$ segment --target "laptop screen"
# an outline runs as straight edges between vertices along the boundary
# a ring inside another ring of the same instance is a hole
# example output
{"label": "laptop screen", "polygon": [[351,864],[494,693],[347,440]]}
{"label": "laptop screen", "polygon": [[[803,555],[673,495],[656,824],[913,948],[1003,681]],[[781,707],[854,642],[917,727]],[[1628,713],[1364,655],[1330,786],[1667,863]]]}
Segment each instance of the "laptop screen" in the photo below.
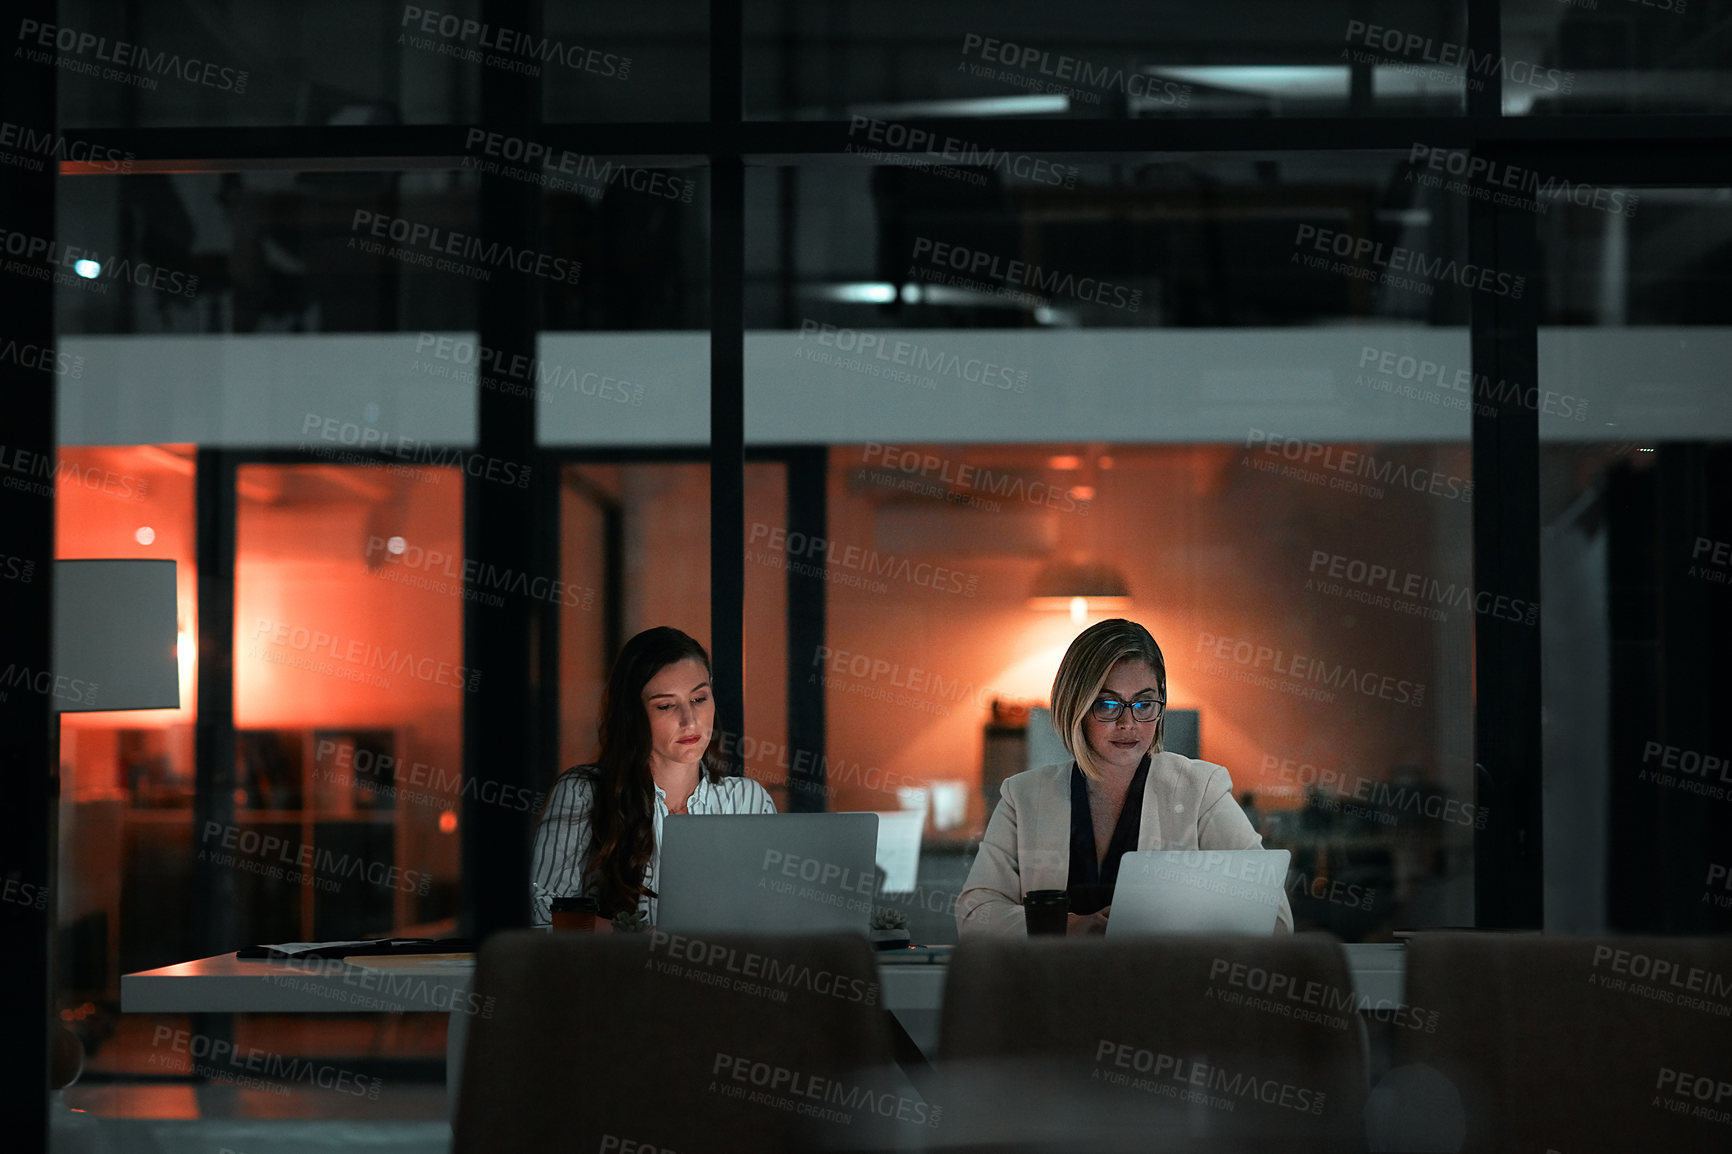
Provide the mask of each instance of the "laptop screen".
{"label": "laptop screen", "polygon": [[827,813],[821,814],[671,815],[664,822],[659,881],[658,926],[690,932],[719,931],[807,933],[841,929],[866,933],[870,926],[874,895],[879,889],[875,864],[879,817],[872,813]]}
{"label": "laptop screen", "polygon": [[1273,934],[1290,861],[1289,850],[1137,851],[1123,856],[1107,927],[1108,937],[1172,933],[1224,933]]}

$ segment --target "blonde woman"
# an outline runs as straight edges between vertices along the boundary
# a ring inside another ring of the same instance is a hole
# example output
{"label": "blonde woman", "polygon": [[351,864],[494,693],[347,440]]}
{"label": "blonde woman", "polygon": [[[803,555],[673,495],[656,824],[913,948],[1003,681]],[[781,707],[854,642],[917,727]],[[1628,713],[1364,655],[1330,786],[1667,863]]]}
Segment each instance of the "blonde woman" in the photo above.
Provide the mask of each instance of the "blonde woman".
{"label": "blonde woman", "polygon": [[[967,936],[989,934],[1020,936],[1025,933],[1023,895],[1037,890],[1067,890],[1070,903],[1068,934],[1104,934],[1121,857],[1130,850],[1229,850],[1261,848],[1261,839],[1233,798],[1231,780],[1225,767],[1161,750],[1167,686],[1164,657],[1145,627],[1121,618],[1092,625],[1074,640],[1061,661],[1052,690],[1052,721],[1074,762],[1031,769],[1008,778],[956,908],[960,934]],[[1292,913],[1284,897],[1278,912],[1277,932],[1292,932]]]}

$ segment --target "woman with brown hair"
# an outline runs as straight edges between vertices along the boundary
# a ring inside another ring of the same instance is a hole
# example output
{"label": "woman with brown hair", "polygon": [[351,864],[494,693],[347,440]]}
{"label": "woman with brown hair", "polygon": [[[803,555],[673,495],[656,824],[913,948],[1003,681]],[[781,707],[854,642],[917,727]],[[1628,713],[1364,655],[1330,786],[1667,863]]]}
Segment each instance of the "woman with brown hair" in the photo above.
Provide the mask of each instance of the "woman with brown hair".
{"label": "woman with brown hair", "polygon": [[[1090,627],[1074,640],[1061,661],[1052,689],[1052,722],[1074,762],[1031,769],[1007,778],[956,908],[960,934],[1024,935],[1023,895],[1038,890],[1066,889],[1069,899],[1068,934],[1104,934],[1121,858],[1131,850],[1232,850],[1261,848],[1261,839],[1235,801],[1227,769],[1161,749],[1167,686],[1164,657],[1149,631],[1135,622],[1113,618]],[[1277,915],[1278,932],[1292,932],[1291,909],[1283,896]]]}
{"label": "woman with brown hair", "polygon": [[594,763],[568,769],[555,781],[536,835],[532,870],[534,923],[550,925],[552,899],[569,896],[594,897],[604,918],[635,911],[655,923],[662,824],[668,814],[774,814],[774,802],[756,781],[726,775],[721,757],[712,744],[715,715],[709,655],[697,641],[675,628],[656,627],[637,634],[624,645],[612,668],[603,699],[599,728],[600,750]]}

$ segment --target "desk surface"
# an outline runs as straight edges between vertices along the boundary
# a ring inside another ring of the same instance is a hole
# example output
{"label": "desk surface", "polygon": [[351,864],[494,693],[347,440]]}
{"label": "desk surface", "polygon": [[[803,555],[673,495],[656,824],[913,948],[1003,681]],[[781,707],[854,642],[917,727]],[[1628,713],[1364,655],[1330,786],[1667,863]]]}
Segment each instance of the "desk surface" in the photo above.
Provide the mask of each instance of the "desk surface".
{"label": "desk surface", "polygon": [[[463,1009],[474,966],[471,960],[434,961],[423,958],[366,959],[367,965],[336,960],[242,961],[230,953],[122,976],[122,1011],[150,1013],[230,1012],[307,1013],[404,1011],[413,1012],[446,1012]],[[940,1010],[949,951],[907,951],[879,955],[883,1004],[890,1010]],[[1344,945],[1361,1009],[1399,1006],[1403,988],[1404,954],[1400,942]]]}

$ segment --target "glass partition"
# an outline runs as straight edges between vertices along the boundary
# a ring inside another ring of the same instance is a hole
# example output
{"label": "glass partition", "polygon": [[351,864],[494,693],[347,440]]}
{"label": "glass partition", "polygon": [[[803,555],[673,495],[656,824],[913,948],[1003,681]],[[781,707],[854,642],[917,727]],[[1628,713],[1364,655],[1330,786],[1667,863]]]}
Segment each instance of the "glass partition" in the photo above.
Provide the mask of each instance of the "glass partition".
{"label": "glass partition", "polygon": [[[57,557],[165,559],[176,563],[180,708],[63,714],[60,723],[59,879],[55,909],[61,937],[58,1008],[80,1011],[93,1027],[112,1024],[122,974],[187,957],[192,946],[194,913],[189,886],[193,832],[198,614],[194,511],[195,463],[191,445],[152,445],[119,447],[64,447],[41,481],[43,498],[56,500]],[[35,580],[43,576],[21,568],[13,579]]]}
{"label": "glass partition", "polygon": [[1717,27],[1722,14],[1719,4],[1699,0],[1574,0],[1506,0],[1500,5],[1505,59],[1491,63],[1517,82],[1505,81],[1505,115],[1607,114],[1611,113],[1666,114],[1724,113],[1732,103],[1732,63]]}
{"label": "glass partition", "polygon": [[702,120],[707,111],[708,9],[685,0],[663,0],[625,10],[549,5],[535,17],[507,22],[489,14],[479,0],[413,5],[381,0],[284,6],[256,0],[186,13],[144,5],[119,6],[64,0],[55,25],[28,19],[16,30],[17,63],[58,72],[61,123],[68,128],[196,126],[391,126],[476,124],[483,80],[489,75],[538,81],[548,120],[629,121]]}
{"label": "glass partition", "polygon": [[1465,328],[1472,293],[1522,294],[1526,279],[1467,261],[1464,194],[1421,179],[1426,167],[1403,153],[1164,161],[1070,170],[1068,186],[937,167],[818,167],[754,175],[768,204],[796,214],[792,241],[752,231],[748,265],[763,272],[750,302],[748,435],[769,442],[817,433],[830,439],[826,531],[820,539],[780,520],[750,525],[747,566],[806,567],[824,579],[825,641],[791,657],[823,686],[829,807],[844,810],[926,808],[923,879],[908,906],[927,934],[954,935],[951,908],[1004,776],[1063,756],[1044,713],[1060,656],[1087,623],[1127,615],[1151,628],[1167,658],[1174,750],[1228,767],[1237,801],[1271,845],[1293,851],[1289,895],[1300,923],[1366,940],[1406,926],[1471,923],[1474,806],[1471,654],[1475,613],[1506,613],[1535,624],[1538,607],[1485,595],[1471,583],[1472,473],[1467,441],[1474,391]]}
{"label": "glass partition", "polygon": [[1207,5],[1114,3],[1056,8],[1034,3],[844,3],[815,7],[786,0],[754,0],[746,5],[746,111],[749,118],[849,120],[860,135],[850,152],[881,146],[871,122],[923,117],[1065,117],[1083,119],[1454,114],[1462,112],[1472,76],[1462,63],[1466,4],[1380,4],[1374,12],[1348,3],[1271,6],[1245,1]]}
{"label": "glass partition", "polygon": [[1732,347],[1723,233],[1732,199],[1725,189],[1641,188],[1611,189],[1629,199],[1630,210],[1614,214],[1578,207],[1540,226],[1547,327],[1539,333],[1539,397],[1574,393],[1587,405],[1589,419],[1579,423],[1541,414],[1542,587],[1544,603],[1547,928],[1657,934],[1723,933],[1732,925],[1732,895],[1725,887],[1732,778],[1724,752],[1731,738],[1718,705],[1728,689],[1718,651],[1731,626],[1732,527],[1724,510],[1732,420],[1726,368]]}
{"label": "glass partition", "polygon": [[[1711,935],[1732,929],[1732,745],[1723,716],[1732,529],[1727,513],[1728,189],[1572,180],[1620,114],[1652,117],[1657,155],[1712,165],[1729,91],[1718,0],[1504,0],[1498,54],[1470,50],[1466,3],[993,4],[754,0],[741,11],[742,135],[712,108],[711,5],[667,0],[626,7],[486,4],[106,5],[74,0],[15,25],[9,82],[54,84],[56,124],[0,119],[0,174],[59,170],[52,237],[5,230],[0,280],[52,298],[57,335],[0,342],[0,371],[55,386],[57,455],[0,443],[5,488],[55,502],[56,547],[16,526],[0,553],[0,589],[36,582],[51,556],[174,559],[181,707],[61,719],[57,871],[37,890],[55,970],[51,1009],[83,1045],[88,1074],[54,1109],[154,1128],[142,1141],[240,1150],[303,1135],[250,1128],[261,1118],[381,1123],[359,1141],[445,1147],[444,1014],[123,1012],[120,975],[254,942],[447,934],[501,893],[513,865],[463,843],[506,807],[531,826],[557,771],[593,758],[602,687],[620,642],[650,625],[675,624],[713,647],[716,605],[742,612],[741,726],[716,738],[781,811],[869,811],[918,840],[882,852],[875,904],[904,912],[914,942],[953,943],[957,901],[1007,777],[1066,758],[1050,722],[1052,676],[1069,641],[1092,622],[1125,615],[1151,628],[1167,660],[1167,749],[1227,769],[1235,807],[1293,862],[1284,884],[1298,925],[1358,943],[1498,918],[1473,901],[1527,869],[1476,767],[1476,722],[1520,728],[1477,695],[1475,669],[1526,667],[1498,623],[1538,633],[1543,750],[1543,839],[1547,931]],[[384,1103],[322,1088],[227,1085],[182,1044],[200,1038],[380,1081]],[[1521,572],[1522,554],[1476,508],[1533,525],[1526,494],[1481,483],[1526,466],[1538,458],[1539,598],[1474,583],[1476,572]],[[233,594],[233,718],[199,715],[200,652],[226,629],[200,612]],[[527,632],[523,669],[471,668],[478,600]],[[711,443],[713,398],[730,396],[734,303],[744,312],[745,443]],[[711,500],[745,451],[741,558],[716,567]],[[1538,319],[1535,381],[1476,372],[1475,354],[1520,334]],[[509,453],[482,452],[481,409],[537,390]],[[533,76],[536,127],[509,131],[483,87]],[[1003,145],[1047,120],[1079,140],[1074,156]],[[473,800],[500,765],[525,766],[526,789]],[[475,747],[532,725],[521,762]],[[1465,117],[1471,95],[1497,83],[1497,115]],[[1537,418],[1504,436],[1497,407]],[[937,1012],[902,1019],[927,1044]],[[467,713],[483,684],[509,701]]]}

